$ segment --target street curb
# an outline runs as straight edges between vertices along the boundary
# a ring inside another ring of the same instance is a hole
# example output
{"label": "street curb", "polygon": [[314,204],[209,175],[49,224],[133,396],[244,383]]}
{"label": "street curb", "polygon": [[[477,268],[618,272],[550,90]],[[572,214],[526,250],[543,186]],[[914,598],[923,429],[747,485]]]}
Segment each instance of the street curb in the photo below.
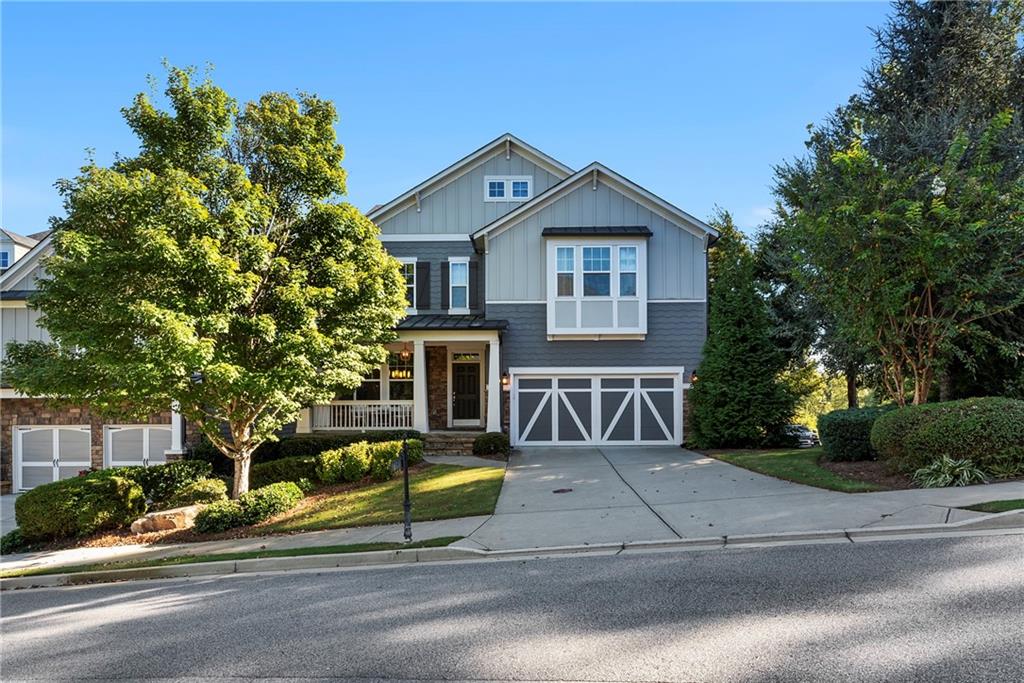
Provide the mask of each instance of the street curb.
{"label": "street curb", "polygon": [[489,559],[494,560],[580,555],[584,554],[613,555],[623,552],[646,552],[664,550],[707,550],[789,545],[802,543],[839,542],[849,543],[943,536],[961,536],[974,532],[1024,532],[1024,510],[1014,510],[953,523],[910,526],[862,527],[847,529],[806,531],[686,538],[668,540],[586,544],[503,550],[483,550],[451,547],[427,548],[231,560],[143,568],[29,576],[0,579],[0,591],[28,588],[57,587],[142,579],[181,578],[295,570],[351,568],[420,563]]}

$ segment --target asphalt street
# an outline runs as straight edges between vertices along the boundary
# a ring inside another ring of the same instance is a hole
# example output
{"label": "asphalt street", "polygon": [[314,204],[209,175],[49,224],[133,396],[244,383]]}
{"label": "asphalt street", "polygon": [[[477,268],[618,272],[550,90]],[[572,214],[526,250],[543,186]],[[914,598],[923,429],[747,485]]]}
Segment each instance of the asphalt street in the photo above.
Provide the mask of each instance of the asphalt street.
{"label": "asphalt street", "polygon": [[767,680],[1024,681],[1024,537],[1001,536],[605,556],[580,556],[516,561],[410,565],[390,568],[139,582],[72,588],[12,591],[0,595],[2,680],[116,679],[286,679],[763,681]]}

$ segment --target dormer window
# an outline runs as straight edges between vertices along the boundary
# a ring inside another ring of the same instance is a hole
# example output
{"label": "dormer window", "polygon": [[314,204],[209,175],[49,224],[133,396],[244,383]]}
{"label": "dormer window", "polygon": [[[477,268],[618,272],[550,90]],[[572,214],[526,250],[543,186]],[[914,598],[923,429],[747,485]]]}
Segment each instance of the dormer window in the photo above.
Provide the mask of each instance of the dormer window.
{"label": "dormer window", "polygon": [[0,269],[6,269],[10,267],[11,263],[10,252],[5,250],[0,252]]}
{"label": "dormer window", "polygon": [[505,201],[521,202],[532,198],[532,176],[485,176],[485,200],[490,202]]}

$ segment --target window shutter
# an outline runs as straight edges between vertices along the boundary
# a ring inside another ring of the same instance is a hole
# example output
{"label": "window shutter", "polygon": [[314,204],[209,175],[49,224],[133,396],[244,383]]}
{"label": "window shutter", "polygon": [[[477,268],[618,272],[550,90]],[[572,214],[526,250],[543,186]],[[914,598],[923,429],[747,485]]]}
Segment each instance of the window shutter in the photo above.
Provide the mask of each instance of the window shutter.
{"label": "window shutter", "polygon": [[416,266],[416,303],[418,311],[424,311],[429,310],[431,306],[430,299],[430,263],[427,261],[417,261]]}
{"label": "window shutter", "polygon": [[449,309],[450,287],[450,264],[446,261],[441,261],[441,308],[445,310]]}
{"label": "window shutter", "polygon": [[479,261],[470,261],[468,268],[468,307],[471,309],[479,309],[479,293],[478,289],[479,273]]}

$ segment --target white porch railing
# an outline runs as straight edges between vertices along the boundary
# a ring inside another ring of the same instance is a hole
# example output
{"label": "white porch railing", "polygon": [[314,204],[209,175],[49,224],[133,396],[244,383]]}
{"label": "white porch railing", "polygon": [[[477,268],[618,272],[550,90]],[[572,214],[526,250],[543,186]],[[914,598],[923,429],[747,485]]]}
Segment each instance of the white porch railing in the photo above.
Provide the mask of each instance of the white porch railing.
{"label": "white porch railing", "polygon": [[413,428],[414,401],[335,401],[328,404],[313,406],[312,430],[370,430],[409,429]]}

